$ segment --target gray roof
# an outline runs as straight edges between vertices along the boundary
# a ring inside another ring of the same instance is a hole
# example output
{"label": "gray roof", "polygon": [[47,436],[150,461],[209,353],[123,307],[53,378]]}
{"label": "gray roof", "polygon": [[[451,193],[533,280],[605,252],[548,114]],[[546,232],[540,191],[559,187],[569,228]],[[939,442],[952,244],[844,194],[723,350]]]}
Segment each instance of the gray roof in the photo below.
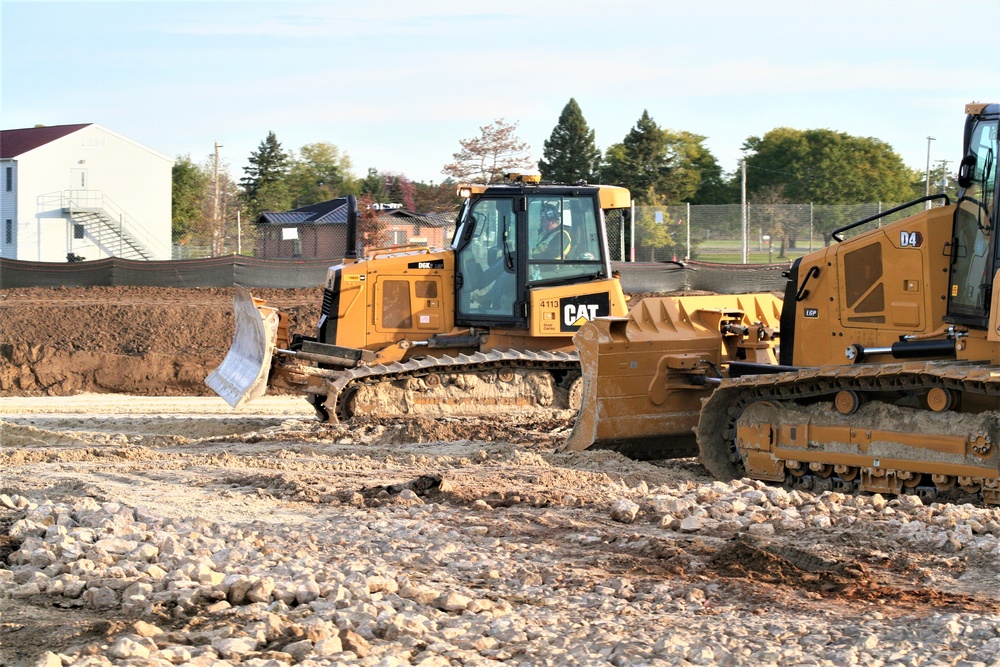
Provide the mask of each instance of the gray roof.
{"label": "gray roof", "polygon": [[[268,224],[278,226],[285,226],[323,224],[347,224],[347,201],[346,197],[326,201],[283,212],[265,211],[258,216],[255,224]],[[419,214],[401,208],[385,209],[378,212],[378,218],[387,219],[433,227],[446,227],[454,222],[454,214]]]}
{"label": "gray roof", "polygon": [[276,212],[266,211],[260,214],[256,220],[256,224],[268,224],[285,226],[290,225],[303,224],[336,223],[347,224],[347,198],[338,198],[283,212]]}

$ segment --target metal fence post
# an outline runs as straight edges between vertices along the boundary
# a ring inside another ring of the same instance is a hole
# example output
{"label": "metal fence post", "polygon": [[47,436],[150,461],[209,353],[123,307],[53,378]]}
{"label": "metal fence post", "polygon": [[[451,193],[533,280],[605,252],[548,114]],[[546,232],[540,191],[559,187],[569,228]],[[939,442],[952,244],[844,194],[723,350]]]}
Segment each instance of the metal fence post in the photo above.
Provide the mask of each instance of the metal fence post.
{"label": "metal fence post", "polygon": [[746,198],[746,161],[745,158],[742,162],[741,208],[742,249],[742,263],[747,265],[749,252],[747,203]]}
{"label": "metal fence post", "polygon": [[[625,244],[625,240],[626,236],[625,231],[625,222],[624,215],[622,215],[619,227],[620,227],[619,260],[624,262],[626,253]],[[632,215],[634,215],[634,202],[632,205]]]}
{"label": "metal fence post", "polygon": [[689,201],[686,205],[686,218],[687,222],[686,239],[686,252],[685,261],[689,261],[691,257],[691,205]]}
{"label": "metal fence post", "polygon": [[629,259],[630,262],[635,262],[635,203],[633,199],[631,205],[630,228]]}

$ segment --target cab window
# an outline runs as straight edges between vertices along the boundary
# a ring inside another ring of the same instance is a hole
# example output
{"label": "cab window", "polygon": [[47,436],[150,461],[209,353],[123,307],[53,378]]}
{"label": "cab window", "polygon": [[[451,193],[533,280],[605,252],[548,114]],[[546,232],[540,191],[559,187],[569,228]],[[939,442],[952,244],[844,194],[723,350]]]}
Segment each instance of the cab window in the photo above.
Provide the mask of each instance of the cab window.
{"label": "cab window", "polygon": [[459,313],[473,316],[513,316],[513,309],[517,294],[516,271],[517,225],[510,198],[502,199],[481,199],[472,206],[462,225],[472,225],[470,241],[462,250],[457,259],[459,272],[462,276],[462,283],[458,293]]}
{"label": "cab window", "polygon": [[530,281],[537,281],[591,275],[601,267],[601,244],[598,232],[598,214],[593,197],[549,196],[528,196],[527,203],[528,276]]}

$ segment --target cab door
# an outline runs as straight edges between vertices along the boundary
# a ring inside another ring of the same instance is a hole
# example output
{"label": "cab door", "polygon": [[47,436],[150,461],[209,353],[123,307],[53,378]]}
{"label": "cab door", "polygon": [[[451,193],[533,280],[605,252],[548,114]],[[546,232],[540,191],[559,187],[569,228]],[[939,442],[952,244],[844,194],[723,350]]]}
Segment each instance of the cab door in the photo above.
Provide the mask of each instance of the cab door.
{"label": "cab door", "polygon": [[517,261],[518,245],[517,213],[514,208],[516,197],[497,198],[483,197],[474,202],[466,211],[460,224],[464,230],[462,239],[457,239],[456,252],[456,323],[464,325],[493,325],[526,327],[523,303],[523,270]]}
{"label": "cab door", "polygon": [[995,116],[991,119],[971,119],[971,128],[967,130],[968,144],[967,153],[960,168],[960,184],[964,185],[958,200],[954,221],[951,276],[948,298],[948,321],[985,329],[988,324],[988,312],[993,290],[993,277],[1000,268],[1000,245],[997,241],[997,218],[998,182],[996,161],[1000,146],[998,135],[998,121]]}

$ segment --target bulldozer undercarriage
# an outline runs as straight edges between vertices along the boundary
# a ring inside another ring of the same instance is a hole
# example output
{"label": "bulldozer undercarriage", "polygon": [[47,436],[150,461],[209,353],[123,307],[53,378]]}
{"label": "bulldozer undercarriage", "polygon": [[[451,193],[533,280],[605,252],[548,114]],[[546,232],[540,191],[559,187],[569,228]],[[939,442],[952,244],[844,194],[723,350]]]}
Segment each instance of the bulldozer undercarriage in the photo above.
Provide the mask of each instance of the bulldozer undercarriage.
{"label": "bulldozer undercarriage", "polygon": [[718,479],[729,480],[745,476],[818,492],[916,494],[928,502],[953,489],[980,495],[985,504],[1000,504],[1000,454],[996,445],[1000,432],[1000,367],[963,362],[909,363],[816,368],[768,376],[752,376],[727,380],[705,401],[696,434],[702,462]]}
{"label": "bulldozer undercarriage", "polygon": [[304,365],[282,364],[276,367],[275,384],[311,394],[310,399],[321,420],[334,423],[349,421],[354,415],[376,415],[380,417],[432,417],[452,415],[475,416],[537,410],[577,410],[580,404],[581,386],[579,359],[575,353],[497,350],[488,352],[435,357],[423,357],[382,365],[377,364],[347,369],[327,369]]}

